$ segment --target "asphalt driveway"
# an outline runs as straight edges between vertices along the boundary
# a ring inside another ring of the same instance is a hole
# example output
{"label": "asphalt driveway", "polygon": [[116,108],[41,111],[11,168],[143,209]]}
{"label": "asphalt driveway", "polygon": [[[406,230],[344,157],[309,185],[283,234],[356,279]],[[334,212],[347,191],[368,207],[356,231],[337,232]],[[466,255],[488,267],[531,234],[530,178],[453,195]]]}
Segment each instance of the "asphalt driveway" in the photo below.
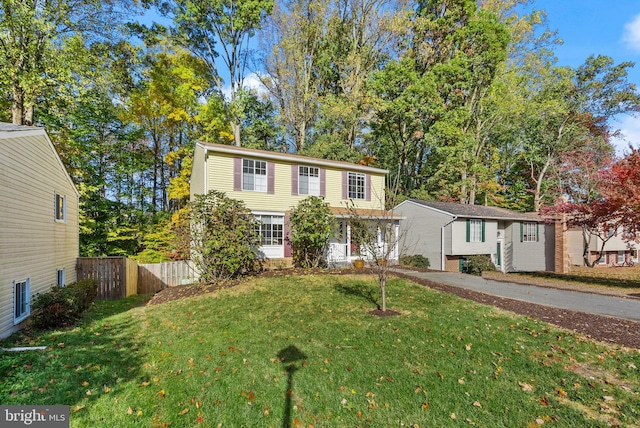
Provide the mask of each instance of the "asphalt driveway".
{"label": "asphalt driveway", "polygon": [[640,322],[640,299],[618,297],[575,291],[489,280],[476,276],[465,274],[446,272],[420,272],[401,269],[397,270],[403,274],[439,283],[501,297],[533,303],[541,305],[606,316]]}

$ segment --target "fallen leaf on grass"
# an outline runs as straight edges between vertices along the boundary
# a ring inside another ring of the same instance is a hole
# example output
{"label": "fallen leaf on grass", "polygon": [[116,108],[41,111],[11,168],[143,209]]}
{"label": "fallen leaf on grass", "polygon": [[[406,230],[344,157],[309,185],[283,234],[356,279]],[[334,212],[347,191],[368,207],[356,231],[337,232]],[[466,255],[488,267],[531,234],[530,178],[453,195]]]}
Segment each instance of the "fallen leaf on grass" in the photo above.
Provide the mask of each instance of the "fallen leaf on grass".
{"label": "fallen leaf on grass", "polygon": [[545,396],[543,396],[539,401],[543,406],[547,406],[549,405],[549,401],[547,397]]}
{"label": "fallen leaf on grass", "polygon": [[558,395],[564,398],[566,398],[568,395],[566,391],[562,388],[560,387],[556,387],[555,390]]}
{"label": "fallen leaf on grass", "polygon": [[73,406],[72,413],[78,412],[80,410],[85,408],[85,405],[78,405],[74,407]]}
{"label": "fallen leaf on grass", "polygon": [[127,414],[132,415],[134,412],[132,408],[130,407],[128,407],[127,412]]}
{"label": "fallen leaf on grass", "polygon": [[533,389],[532,385],[526,383],[520,382],[518,382],[518,384],[522,389],[523,391],[527,392],[531,392]]}
{"label": "fallen leaf on grass", "polygon": [[474,401],[473,406],[478,407],[482,407],[480,402],[478,401]]}
{"label": "fallen leaf on grass", "polygon": [[164,389],[159,391],[158,390],[157,395],[159,395],[163,400],[165,397],[165,391]]}
{"label": "fallen leaf on grass", "polygon": [[145,382],[147,381],[143,382],[142,382],[140,386],[141,387],[145,387],[150,385],[150,382]]}
{"label": "fallen leaf on grass", "polygon": [[178,413],[178,415],[182,415],[181,416],[186,414],[190,411],[189,410],[188,408],[184,408],[183,410]]}
{"label": "fallen leaf on grass", "polygon": [[614,399],[614,397],[610,396],[603,396],[603,399],[606,401],[613,401]]}
{"label": "fallen leaf on grass", "polygon": [[429,408],[429,404],[428,402],[424,402],[423,404],[422,402],[421,409],[423,410],[427,410]]}

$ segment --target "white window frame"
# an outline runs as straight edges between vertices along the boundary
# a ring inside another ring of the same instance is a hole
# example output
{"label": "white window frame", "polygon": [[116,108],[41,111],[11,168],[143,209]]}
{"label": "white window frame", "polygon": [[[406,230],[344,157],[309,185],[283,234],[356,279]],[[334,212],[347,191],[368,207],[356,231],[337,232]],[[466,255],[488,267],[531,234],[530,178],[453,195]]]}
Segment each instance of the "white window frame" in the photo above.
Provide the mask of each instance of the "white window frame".
{"label": "white window frame", "polygon": [[357,199],[362,200],[366,199],[366,176],[364,173],[352,172],[348,172],[348,199]]}
{"label": "white window frame", "polygon": [[[30,279],[27,278],[23,280],[17,280],[13,282],[13,306],[14,324],[18,324],[28,317],[30,314],[31,293],[30,292]],[[18,305],[20,305],[20,309],[19,311]]]}
{"label": "white window frame", "polygon": [[56,192],[54,192],[54,220],[58,222],[66,222],[66,196],[63,195]]}
{"label": "white window frame", "polygon": [[268,165],[266,161],[242,158],[242,191],[253,191],[266,193],[268,189],[268,170],[267,172]]}
{"label": "white window frame", "polygon": [[298,194],[301,195],[320,196],[320,168],[300,165],[298,172]]}
{"label": "white window frame", "polygon": [[255,218],[259,220],[261,224],[260,225],[259,231],[261,238],[261,246],[282,246],[284,243],[284,215],[254,214]]}
{"label": "white window frame", "polygon": [[537,230],[538,232],[538,224],[534,222],[523,222],[523,231],[522,242],[538,242]]}
{"label": "white window frame", "polygon": [[482,242],[482,219],[469,219],[469,242]]}
{"label": "white window frame", "polygon": [[622,264],[625,263],[625,252],[623,251],[618,251],[617,254],[617,262],[618,264]]}
{"label": "white window frame", "polygon": [[57,269],[56,274],[57,278],[56,280],[56,284],[58,287],[62,287],[66,286],[66,268],[64,267],[60,269]]}

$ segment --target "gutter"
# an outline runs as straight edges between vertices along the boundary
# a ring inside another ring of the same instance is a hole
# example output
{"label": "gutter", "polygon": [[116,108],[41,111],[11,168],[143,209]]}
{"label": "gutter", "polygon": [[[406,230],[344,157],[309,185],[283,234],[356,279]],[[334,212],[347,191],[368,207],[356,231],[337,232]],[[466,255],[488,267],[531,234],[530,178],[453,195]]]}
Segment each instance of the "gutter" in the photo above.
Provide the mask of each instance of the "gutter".
{"label": "gutter", "polygon": [[458,215],[453,215],[453,218],[447,223],[441,227],[441,271],[445,271],[444,266],[445,268],[445,264],[444,239],[444,229],[458,219]]}

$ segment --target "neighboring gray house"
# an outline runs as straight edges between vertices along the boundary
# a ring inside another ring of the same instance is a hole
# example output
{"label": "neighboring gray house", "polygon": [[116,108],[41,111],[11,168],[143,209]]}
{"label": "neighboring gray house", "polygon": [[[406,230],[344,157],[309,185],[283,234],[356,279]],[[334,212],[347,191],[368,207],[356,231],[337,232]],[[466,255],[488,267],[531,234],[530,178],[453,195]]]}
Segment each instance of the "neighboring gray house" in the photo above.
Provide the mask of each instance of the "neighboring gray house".
{"label": "neighboring gray house", "polygon": [[472,255],[487,255],[501,272],[525,271],[554,271],[554,252],[555,241],[554,226],[547,223],[535,213],[520,213],[501,208],[445,202],[428,201],[409,199],[395,207],[394,212],[406,218],[401,225],[403,240],[401,254],[410,255],[419,254],[428,258],[432,269],[451,271],[461,271],[465,258]]}

